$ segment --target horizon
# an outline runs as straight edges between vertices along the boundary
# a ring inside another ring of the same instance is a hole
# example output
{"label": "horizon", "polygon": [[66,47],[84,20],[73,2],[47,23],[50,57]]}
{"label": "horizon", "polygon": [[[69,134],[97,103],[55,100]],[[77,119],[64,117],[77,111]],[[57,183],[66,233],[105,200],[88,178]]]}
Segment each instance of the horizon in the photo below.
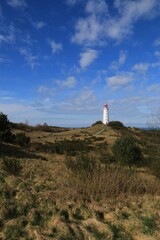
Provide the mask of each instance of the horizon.
{"label": "horizon", "polygon": [[[52,127],[65,128],[74,128],[72,129],[81,128],[88,128],[93,126],[91,125],[93,125],[97,122],[101,121],[102,123],[100,124],[107,125],[109,124],[103,124],[102,120],[98,120],[94,122],[89,125],[81,126],[82,125],[73,126],[69,125],[71,126],[67,125],[66,126],[64,125],[50,125],[45,122],[41,123],[42,124],[38,123],[34,124],[30,124],[29,121],[23,122],[11,122],[9,119],[9,122],[17,124],[22,124],[33,127],[41,126],[45,125],[44,126]],[[146,125],[144,128],[143,124],[141,127],[139,124],[133,124],[135,125],[129,124],[124,124],[122,121],[121,123],[126,127],[145,129],[150,129],[150,127]],[[111,122],[113,121],[108,121]],[[118,121],[117,119],[116,121]]]}
{"label": "horizon", "polygon": [[2,0],[0,4],[0,20],[1,24],[0,31],[0,111],[7,115],[11,122],[27,122],[31,125],[46,123],[53,126],[71,127],[87,127],[97,121],[102,120],[104,103],[109,105],[110,121],[120,121],[125,125],[145,128],[151,115],[155,113],[160,105],[160,32],[159,28],[160,20],[160,0],[115,0],[111,2],[106,0],[63,0],[59,1],[45,0],[38,1],[34,0]]}

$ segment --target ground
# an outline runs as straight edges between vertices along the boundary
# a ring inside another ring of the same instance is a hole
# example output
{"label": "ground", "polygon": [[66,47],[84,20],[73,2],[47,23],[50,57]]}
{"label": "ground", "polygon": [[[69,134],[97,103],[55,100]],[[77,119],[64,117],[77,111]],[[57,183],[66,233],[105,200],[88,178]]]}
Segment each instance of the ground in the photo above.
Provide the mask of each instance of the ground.
{"label": "ground", "polygon": [[[147,160],[150,152],[155,152],[155,156],[159,157],[158,139],[154,135],[154,143],[153,143],[151,134],[146,133],[139,129],[132,128],[119,130],[115,130],[102,124],[88,128],[74,129],[65,129],[61,132],[49,132],[33,130],[24,130],[25,134],[31,138],[30,146],[23,148],[16,145],[0,142],[0,155],[1,159],[0,164],[0,240],[29,240],[33,239],[38,240],[48,240],[52,239],[59,240],[97,240],[160,240],[160,184],[159,180],[147,166],[141,166],[131,169],[126,166],[113,166],[110,160],[112,153],[112,147],[117,138],[123,135],[128,131],[134,135],[139,143]],[[90,160],[92,158],[96,158],[96,170],[91,173],[87,173],[84,168],[80,173],[67,166],[66,161],[76,161],[77,155],[82,154],[87,155],[86,159]],[[11,168],[11,164],[15,167],[14,159],[18,162],[16,172]],[[13,134],[22,130],[17,129],[12,129]],[[9,160],[9,168],[4,165]],[[149,153],[148,146],[151,146]]]}

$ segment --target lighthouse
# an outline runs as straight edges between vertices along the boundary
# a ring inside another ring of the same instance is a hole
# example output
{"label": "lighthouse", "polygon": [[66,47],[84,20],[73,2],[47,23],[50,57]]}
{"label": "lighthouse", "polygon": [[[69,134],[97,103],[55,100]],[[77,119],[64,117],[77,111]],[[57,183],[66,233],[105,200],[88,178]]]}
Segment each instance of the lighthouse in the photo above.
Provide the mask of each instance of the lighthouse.
{"label": "lighthouse", "polygon": [[108,104],[106,104],[104,105],[103,114],[103,124],[108,124],[109,122],[109,111]]}

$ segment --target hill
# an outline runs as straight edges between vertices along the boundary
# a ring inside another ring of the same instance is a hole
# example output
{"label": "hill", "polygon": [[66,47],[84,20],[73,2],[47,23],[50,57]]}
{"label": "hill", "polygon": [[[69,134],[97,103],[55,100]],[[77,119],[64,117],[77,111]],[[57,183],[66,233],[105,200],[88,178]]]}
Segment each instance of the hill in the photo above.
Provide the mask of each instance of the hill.
{"label": "hill", "polygon": [[[106,239],[113,240],[156,240],[160,239],[160,191],[159,172],[160,148],[159,144],[160,136],[160,131],[153,131],[122,127],[118,129],[100,124],[88,128],[70,129],[44,126],[39,128],[26,126],[20,127],[11,123],[11,130],[12,134],[23,132],[25,136],[30,138],[30,143],[22,147],[16,143],[8,143],[4,141],[0,140],[0,202],[1,206],[0,211],[0,239],[5,240],[9,239],[32,240],[52,239],[61,240],[90,240]],[[139,165],[133,166],[122,165],[115,160],[112,150],[114,142],[127,134],[134,136],[144,156],[143,160]]]}

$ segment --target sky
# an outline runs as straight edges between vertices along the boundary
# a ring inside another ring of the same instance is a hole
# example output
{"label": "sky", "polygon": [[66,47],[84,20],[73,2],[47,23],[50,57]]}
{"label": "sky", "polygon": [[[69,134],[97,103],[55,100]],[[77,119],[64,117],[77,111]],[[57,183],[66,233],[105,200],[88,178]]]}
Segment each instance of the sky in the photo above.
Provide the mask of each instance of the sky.
{"label": "sky", "polygon": [[122,121],[126,126],[145,127],[150,117],[160,107],[160,0],[154,0],[0,0],[0,111],[7,115],[10,121],[28,123],[32,125],[47,123],[49,125],[71,127],[86,127],[102,119],[103,104],[109,104],[110,121]]}

